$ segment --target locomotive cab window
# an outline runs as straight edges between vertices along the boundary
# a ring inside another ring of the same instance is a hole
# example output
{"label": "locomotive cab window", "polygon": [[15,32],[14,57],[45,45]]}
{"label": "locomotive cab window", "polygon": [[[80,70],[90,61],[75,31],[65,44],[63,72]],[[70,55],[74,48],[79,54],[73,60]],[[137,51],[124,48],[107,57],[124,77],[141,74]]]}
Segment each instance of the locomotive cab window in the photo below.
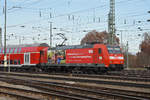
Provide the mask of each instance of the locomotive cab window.
{"label": "locomotive cab window", "polygon": [[119,47],[115,47],[114,50],[115,53],[117,54],[121,53],[121,51]]}
{"label": "locomotive cab window", "polygon": [[99,48],[98,51],[99,54],[101,54],[101,48]]}
{"label": "locomotive cab window", "polygon": [[120,47],[118,46],[107,46],[108,50],[109,53],[112,54],[117,54],[121,53]]}

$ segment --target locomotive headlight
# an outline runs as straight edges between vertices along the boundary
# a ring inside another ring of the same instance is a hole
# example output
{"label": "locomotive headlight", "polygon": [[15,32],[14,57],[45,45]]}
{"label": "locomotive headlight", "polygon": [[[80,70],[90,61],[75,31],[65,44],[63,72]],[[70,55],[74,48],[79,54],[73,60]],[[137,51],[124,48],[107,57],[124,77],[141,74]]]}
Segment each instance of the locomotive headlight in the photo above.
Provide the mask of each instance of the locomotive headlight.
{"label": "locomotive headlight", "polygon": [[114,56],[110,56],[109,59],[115,59],[115,57]]}
{"label": "locomotive headlight", "polygon": [[102,56],[99,56],[99,59],[102,60]]}

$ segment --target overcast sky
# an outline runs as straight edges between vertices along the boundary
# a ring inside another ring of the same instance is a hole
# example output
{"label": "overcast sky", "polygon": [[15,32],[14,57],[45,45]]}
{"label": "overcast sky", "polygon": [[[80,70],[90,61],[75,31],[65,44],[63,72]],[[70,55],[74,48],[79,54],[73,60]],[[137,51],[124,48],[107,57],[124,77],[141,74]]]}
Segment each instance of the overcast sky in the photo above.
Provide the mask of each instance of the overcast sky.
{"label": "overcast sky", "polygon": [[[43,42],[49,43],[49,21],[53,22],[53,27],[57,28],[53,30],[53,46],[64,41],[60,37],[55,34],[60,33],[64,33],[68,39],[67,44],[79,44],[81,39],[84,37],[87,32],[92,30],[103,31],[108,30],[108,24],[109,0],[7,0],[7,37],[8,39],[7,44],[19,44],[19,37],[22,43],[28,43],[28,44],[36,42],[37,43],[45,43]],[[149,32],[150,23],[146,22],[150,18],[150,14],[146,12],[150,10],[150,0],[116,0],[116,27],[117,31],[116,34],[122,34],[124,46],[128,40],[129,42],[129,48],[130,52],[135,53],[139,50],[139,43],[143,40],[142,34],[145,32]],[[3,29],[4,26],[4,16],[3,12],[4,0],[0,0],[0,24]],[[138,28],[144,29],[141,32]],[[118,35],[119,39],[122,35]],[[141,36],[137,35],[141,33]]]}

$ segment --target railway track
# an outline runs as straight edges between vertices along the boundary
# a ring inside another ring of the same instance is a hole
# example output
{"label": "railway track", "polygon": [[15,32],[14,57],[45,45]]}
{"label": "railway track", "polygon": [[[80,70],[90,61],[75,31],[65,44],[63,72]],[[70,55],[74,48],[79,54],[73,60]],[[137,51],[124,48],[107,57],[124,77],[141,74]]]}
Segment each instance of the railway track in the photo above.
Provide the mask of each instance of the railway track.
{"label": "railway track", "polygon": [[117,71],[113,71],[106,73],[109,75],[114,75],[112,76],[116,75],[114,76],[120,76],[133,77],[146,78],[150,78],[150,70],[124,70],[119,72]]}
{"label": "railway track", "polygon": [[[144,82],[150,82],[150,71],[145,71],[147,70],[142,71],[128,70],[123,70],[125,71],[117,72],[119,71],[108,72],[107,74],[103,75],[99,75],[89,74],[91,75],[87,74],[77,74],[61,73],[45,73],[37,72],[39,73],[33,72],[29,73],[32,74],[36,74],[34,75],[41,74],[47,74],[51,75],[64,76],[70,76],[77,77],[90,78],[94,78],[107,79],[122,80],[130,81],[134,81],[139,82],[137,81],[141,82],[139,81]],[[0,72],[0,76],[2,74],[5,74],[5,72]]]}
{"label": "railway track", "polygon": [[[78,74],[70,74],[72,75],[67,74],[63,75],[65,74],[54,74],[50,75],[40,74],[36,74],[22,73],[24,74],[16,73],[10,73],[0,72],[0,75],[18,76],[26,77],[39,78],[46,79],[61,80],[65,80],[79,82],[87,82],[92,83],[103,84],[118,85],[120,84],[126,86],[130,86],[128,85],[135,87],[137,87],[150,88],[150,78],[146,78],[130,77],[122,77],[116,76],[100,75],[90,75],[80,74],[82,75]],[[127,85],[125,84],[128,83]]]}
{"label": "railway track", "polygon": [[[26,85],[32,87],[43,90],[43,91],[50,92],[58,90],[58,89],[62,91],[61,92],[68,94],[69,93],[63,90],[66,90],[72,93],[76,93],[76,96],[74,97],[79,97],[80,94],[83,94],[82,96],[84,96],[88,94],[88,96],[93,97],[92,99],[88,97],[86,97],[86,99],[95,100],[99,100],[99,98],[106,99],[115,98],[115,100],[121,100],[119,99],[128,100],[146,100],[150,99],[150,93],[139,92],[123,90],[106,88],[96,89],[98,88],[93,89],[86,87],[83,88],[83,86],[75,86],[74,84],[60,83],[56,82],[40,81],[35,80],[31,79],[26,79],[20,78],[24,76],[19,75],[20,79],[12,77],[10,77],[8,76],[10,75],[12,76],[14,74],[10,74],[6,77],[0,77],[0,80],[3,81],[11,83]],[[84,81],[80,79],[81,82],[89,82],[89,80],[85,81],[84,79]],[[72,81],[76,81],[74,80],[69,80],[65,79],[63,80]],[[36,78],[34,75],[32,78]],[[99,83],[97,84],[101,84],[103,83]],[[104,83],[107,84],[109,83]],[[122,84],[121,82],[120,84]],[[79,94],[77,94],[78,92]],[[57,80],[57,77],[56,78]]]}
{"label": "railway track", "polygon": [[5,97],[10,98],[12,99],[10,100],[14,99],[12,100],[39,100],[39,99],[28,97],[20,95],[14,94],[15,93],[3,92],[1,90],[0,95],[1,98],[7,98]]}
{"label": "railway track", "polygon": [[[6,79],[0,79],[1,80],[12,83],[24,85],[32,87],[45,91],[49,93],[49,92],[51,93],[58,92],[58,88],[59,90],[59,95],[61,91],[61,95],[63,92],[63,95],[68,95],[68,93],[70,93],[69,96],[72,95],[74,94],[72,93],[77,93],[73,96],[80,98],[78,97],[83,98],[80,100],[106,100],[106,99],[108,100],[113,98],[113,100],[122,100],[120,99],[129,100],[145,100],[143,99],[148,100],[149,98],[149,97],[145,96],[149,94],[144,94],[144,96],[140,95],[141,96],[138,96],[134,94],[130,94],[130,95],[126,93],[122,93],[124,92],[128,92],[129,91],[125,91],[118,93],[114,93],[114,91],[109,90],[109,91],[107,90],[106,92],[106,89],[102,91],[101,89],[101,91],[95,90],[85,89],[77,87],[70,86],[58,83],[46,82],[29,80],[13,79],[14,80],[16,81],[12,81],[12,79],[9,79],[11,80],[4,78]],[[70,92],[66,92],[62,90],[66,90]],[[104,99],[99,99],[102,98]]]}
{"label": "railway track", "polygon": [[96,75],[82,74],[64,74],[59,73],[55,74],[48,74],[51,75],[65,76],[79,77],[88,78],[106,79],[110,79],[119,80],[134,81],[139,82],[137,81],[141,82],[139,81],[144,82],[150,82],[150,77],[145,78],[133,76],[121,76],[117,75],[119,76],[113,75]]}
{"label": "railway track", "polygon": [[[54,90],[50,89],[47,88],[47,91],[49,92],[36,91],[23,89],[10,87],[2,86],[0,86],[0,93],[11,96],[11,97],[16,98],[20,98],[16,100],[54,100],[52,99],[57,100],[102,100],[104,99],[100,99],[92,97],[80,95],[72,93],[66,93],[63,91]],[[21,85],[25,85],[37,88],[42,90],[46,90],[46,88],[33,84],[29,84],[25,83],[27,84],[23,84]]]}

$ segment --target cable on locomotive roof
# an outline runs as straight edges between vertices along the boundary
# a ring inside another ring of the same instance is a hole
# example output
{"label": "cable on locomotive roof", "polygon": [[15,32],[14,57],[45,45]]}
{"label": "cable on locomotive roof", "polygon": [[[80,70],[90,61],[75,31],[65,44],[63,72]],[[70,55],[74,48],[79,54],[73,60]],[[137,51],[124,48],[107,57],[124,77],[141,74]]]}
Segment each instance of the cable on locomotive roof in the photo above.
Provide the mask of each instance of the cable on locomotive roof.
{"label": "cable on locomotive roof", "polygon": [[87,45],[74,45],[68,46],[70,45],[66,46],[59,46],[52,48],[49,49],[53,50],[61,50],[70,49],[74,49],[87,48],[93,48],[93,45],[89,44],[85,44]]}
{"label": "cable on locomotive roof", "polygon": [[90,44],[105,44],[102,42],[95,41],[91,42],[86,42],[85,45]]}

